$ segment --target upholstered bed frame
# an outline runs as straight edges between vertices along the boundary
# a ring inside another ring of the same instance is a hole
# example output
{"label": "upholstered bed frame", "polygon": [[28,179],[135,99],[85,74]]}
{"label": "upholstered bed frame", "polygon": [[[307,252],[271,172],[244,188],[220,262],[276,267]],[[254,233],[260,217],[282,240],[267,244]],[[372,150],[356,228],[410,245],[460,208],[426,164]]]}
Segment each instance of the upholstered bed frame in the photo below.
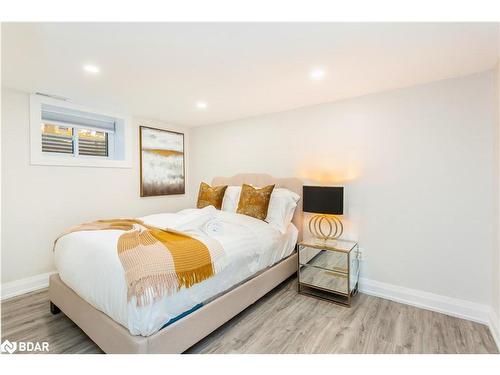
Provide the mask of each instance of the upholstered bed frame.
{"label": "upholstered bed frame", "polygon": [[[106,315],[89,304],[63,283],[58,274],[50,276],[49,291],[49,296],[51,303],[51,312],[56,313],[60,310],[77,325],[106,353],[181,353],[199,341],[259,299],[296,272],[297,262],[297,255],[295,251],[293,254],[241,284],[190,314],[152,335],[147,337],[130,335],[129,331]],[[246,183],[261,186],[272,184],[294,191],[302,197],[302,182],[295,178],[287,178],[281,179],[262,174],[241,174],[231,177],[215,177],[211,185],[239,185]],[[300,200],[292,221],[299,230],[299,242],[302,235],[302,202]]]}

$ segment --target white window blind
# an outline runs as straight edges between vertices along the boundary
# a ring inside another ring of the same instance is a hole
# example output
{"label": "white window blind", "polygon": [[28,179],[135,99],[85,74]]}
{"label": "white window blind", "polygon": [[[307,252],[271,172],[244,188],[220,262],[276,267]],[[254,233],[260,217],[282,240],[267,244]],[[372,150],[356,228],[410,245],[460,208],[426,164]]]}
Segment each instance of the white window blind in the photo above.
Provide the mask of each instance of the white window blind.
{"label": "white window blind", "polygon": [[107,116],[80,111],[72,109],[43,104],[42,107],[42,120],[44,121],[69,124],[76,127],[81,127],[94,130],[99,130],[109,132],[114,132],[116,119]]}

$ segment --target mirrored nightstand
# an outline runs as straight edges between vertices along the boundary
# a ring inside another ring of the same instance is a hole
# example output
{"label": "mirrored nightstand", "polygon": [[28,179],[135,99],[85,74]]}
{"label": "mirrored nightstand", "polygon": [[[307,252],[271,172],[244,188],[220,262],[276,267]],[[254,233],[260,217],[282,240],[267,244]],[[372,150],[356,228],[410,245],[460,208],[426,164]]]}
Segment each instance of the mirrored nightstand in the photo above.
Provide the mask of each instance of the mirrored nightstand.
{"label": "mirrored nightstand", "polygon": [[359,272],[359,249],[358,242],[338,239],[325,242],[317,242],[313,240],[301,242],[298,246],[298,293],[324,299],[339,304],[350,307],[352,298],[357,293]]}

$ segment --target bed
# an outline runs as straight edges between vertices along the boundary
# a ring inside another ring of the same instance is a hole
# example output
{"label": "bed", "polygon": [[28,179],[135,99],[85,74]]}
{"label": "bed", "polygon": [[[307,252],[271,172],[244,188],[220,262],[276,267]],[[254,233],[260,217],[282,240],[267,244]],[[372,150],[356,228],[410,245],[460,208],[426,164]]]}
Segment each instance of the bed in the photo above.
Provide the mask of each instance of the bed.
{"label": "bed", "polygon": [[[168,303],[159,304],[162,308],[156,308],[156,303],[139,312],[121,299],[126,298],[116,262],[112,249],[97,249],[97,243],[102,243],[105,236],[113,236],[113,233],[98,232],[85,237],[86,241],[77,241],[83,248],[74,250],[75,239],[68,236],[59,248],[56,252],[56,263],[59,273],[50,276],[49,293],[52,313],[56,313],[60,310],[74,322],[106,353],[182,353],[196,343],[259,299],[296,272],[297,263],[296,244],[302,238],[302,204],[300,199],[290,225],[284,233],[279,234],[265,228],[266,223],[257,223],[256,219],[218,213],[230,233],[241,231],[241,236],[227,236],[217,238],[235,255],[221,273],[189,289],[190,299],[169,297]],[[261,186],[272,184],[292,191],[302,197],[302,182],[295,178],[281,179],[262,174],[242,174],[231,177],[216,177],[211,185],[239,185],[246,183]],[[143,218],[152,225],[167,225],[171,214],[160,214]],[[251,236],[246,239],[244,231],[259,233],[260,246],[253,246]],[[205,215],[209,210],[185,211],[177,215]],[[258,255],[253,249],[266,249]],[[91,261],[99,256],[99,262]]]}

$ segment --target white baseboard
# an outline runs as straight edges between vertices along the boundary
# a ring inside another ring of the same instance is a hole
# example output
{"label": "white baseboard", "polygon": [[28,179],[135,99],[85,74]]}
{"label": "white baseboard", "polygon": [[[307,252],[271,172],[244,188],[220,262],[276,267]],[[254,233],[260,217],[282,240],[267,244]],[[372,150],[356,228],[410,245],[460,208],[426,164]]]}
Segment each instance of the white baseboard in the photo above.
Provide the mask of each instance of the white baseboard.
{"label": "white baseboard", "polygon": [[500,317],[495,313],[493,309],[491,309],[489,323],[488,325],[491,333],[500,352]]}
{"label": "white baseboard", "polygon": [[477,322],[488,325],[490,324],[490,306],[472,302],[408,288],[398,286],[363,278],[359,279],[359,288],[360,292],[367,294],[413,306]]}
{"label": "white baseboard", "polygon": [[4,283],[1,286],[0,300],[4,300],[20,295],[48,287],[49,283],[49,276],[56,272],[50,272],[10,282]]}

